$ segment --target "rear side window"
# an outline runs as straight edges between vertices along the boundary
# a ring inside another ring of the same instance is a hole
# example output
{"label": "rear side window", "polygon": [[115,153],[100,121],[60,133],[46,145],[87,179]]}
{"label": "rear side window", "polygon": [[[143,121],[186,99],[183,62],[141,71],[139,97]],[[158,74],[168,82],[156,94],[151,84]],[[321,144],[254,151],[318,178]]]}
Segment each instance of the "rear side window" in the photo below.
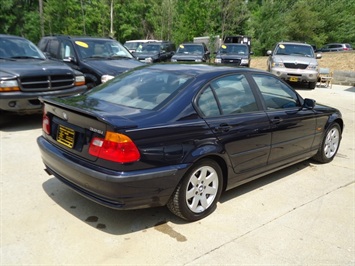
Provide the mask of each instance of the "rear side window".
{"label": "rear side window", "polygon": [[293,108],[301,106],[298,96],[291,88],[275,77],[263,75],[253,75],[254,80],[258,86],[264,100],[267,109],[269,110],[282,109]]}
{"label": "rear side window", "polygon": [[244,75],[231,75],[212,81],[197,98],[197,105],[204,117],[210,117],[226,115],[233,115],[248,112],[259,111],[252,91]]}

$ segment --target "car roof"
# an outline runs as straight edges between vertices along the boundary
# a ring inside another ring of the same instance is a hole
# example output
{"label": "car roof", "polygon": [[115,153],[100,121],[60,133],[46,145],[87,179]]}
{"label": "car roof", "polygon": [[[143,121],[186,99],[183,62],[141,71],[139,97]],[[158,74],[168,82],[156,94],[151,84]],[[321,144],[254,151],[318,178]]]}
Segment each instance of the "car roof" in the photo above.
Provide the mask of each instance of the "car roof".
{"label": "car roof", "polygon": [[298,45],[311,46],[311,45],[307,43],[297,42],[285,41],[281,41],[283,42],[278,42],[278,44],[285,44]]}
{"label": "car roof", "polygon": [[236,73],[237,72],[246,72],[269,73],[262,70],[250,68],[239,68],[230,66],[222,65],[207,64],[195,63],[157,63],[150,65],[144,66],[141,68],[148,68],[152,70],[172,71],[177,73],[189,75],[199,75],[213,72],[217,73],[226,72]]}
{"label": "car roof", "polygon": [[0,37],[9,37],[7,38],[11,37],[9,38],[25,39],[28,40],[25,38],[20,36],[5,34],[0,34]]}
{"label": "car roof", "polygon": [[108,37],[100,37],[88,36],[84,36],[66,35],[52,35],[48,36],[45,36],[45,38],[62,38],[76,40],[91,40],[89,39],[96,40],[109,40],[116,41],[115,39]]}

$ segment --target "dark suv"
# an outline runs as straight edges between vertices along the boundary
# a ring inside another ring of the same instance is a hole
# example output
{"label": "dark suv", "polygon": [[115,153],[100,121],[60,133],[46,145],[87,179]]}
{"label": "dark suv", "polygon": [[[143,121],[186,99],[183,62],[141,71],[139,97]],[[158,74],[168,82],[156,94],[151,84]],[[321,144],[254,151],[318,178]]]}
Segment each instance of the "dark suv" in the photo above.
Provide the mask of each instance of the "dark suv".
{"label": "dark suv", "polygon": [[174,56],[172,56],[171,61],[172,62],[182,62],[180,61],[189,62],[205,62],[209,61],[210,55],[210,53],[205,43],[182,43],[184,44],[180,44]]}
{"label": "dark suv", "polygon": [[116,40],[109,38],[83,37],[76,37],[70,36],[59,35],[43,37],[37,46],[51,58],[61,60],[65,62],[74,69],[76,69],[84,73],[88,88],[91,88],[104,82],[112,78],[117,75],[135,67],[141,66],[144,64],[137,60],[129,53],[127,49]]}
{"label": "dark suv", "polygon": [[80,72],[72,69],[63,63],[47,59],[43,53],[31,42],[24,38],[16,36],[0,34],[0,112],[5,111],[24,114],[39,113],[42,111],[42,106],[38,98],[44,96],[64,96],[78,94],[86,90],[84,75]]}
{"label": "dark suv", "polygon": [[226,43],[222,45],[221,46],[216,54],[215,63],[220,64],[228,64],[236,66],[244,66],[249,67],[250,65],[251,58],[250,57],[251,53],[249,50],[249,46],[245,44],[233,43]]}
{"label": "dark suv", "polygon": [[150,43],[146,43],[139,45],[135,52],[133,54],[137,59],[138,60],[147,63],[151,63],[169,61],[174,54],[175,52],[175,45],[170,42],[148,42]]}

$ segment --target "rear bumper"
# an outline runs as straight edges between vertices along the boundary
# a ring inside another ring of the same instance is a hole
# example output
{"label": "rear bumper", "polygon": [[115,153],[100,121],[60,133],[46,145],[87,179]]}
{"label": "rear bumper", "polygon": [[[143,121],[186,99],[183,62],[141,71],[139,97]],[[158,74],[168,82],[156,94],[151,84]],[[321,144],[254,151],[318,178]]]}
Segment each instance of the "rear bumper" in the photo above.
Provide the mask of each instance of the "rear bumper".
{"label": "rear bumper", "polygon": [[60,97],[78,94],[86,91],[87,87],[85,84],[84,86],[72,87],[74,88],[56,91],[34,92],[13,92],[1,93],[0,100],[0,109],[11,112],[24,113],[34,113],[42,111],[42,105],[38,99],[40,97],[49,96]]}
{"label": "rear bumper", "polygon": [[165,205],[171,196],[187,169],[188,165],[182,164],[144,170],[125,172],[114,171],[96,166],[91,163],[69,155],[49,142],[41,135],[37,140],[46,169],[48,173],[53,175],[78,193],[91,200],[105,206],[116,209],[132,209],[145,208]]}

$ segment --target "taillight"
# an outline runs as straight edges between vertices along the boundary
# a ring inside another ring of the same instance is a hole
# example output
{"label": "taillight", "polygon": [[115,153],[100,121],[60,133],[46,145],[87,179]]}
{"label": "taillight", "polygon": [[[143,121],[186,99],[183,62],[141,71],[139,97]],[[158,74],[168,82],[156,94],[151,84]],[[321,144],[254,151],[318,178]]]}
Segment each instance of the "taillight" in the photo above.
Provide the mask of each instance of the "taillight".
{"label": "taillight", "polygon": [[43,131],[47,134],[50,134],[50,122],[49,117],[45,114],[43,114],[42,127]]}
{"label": "taillight", "polygon": [[128,136],[118,133],[107,131],[104,139],[96,137],[93,138],[90,144],[89,151],[90,155],[95,156],[107,160],[122,163],[128,163],[136,161],[140,159],[140,154],[136,146],[132,140]]}

